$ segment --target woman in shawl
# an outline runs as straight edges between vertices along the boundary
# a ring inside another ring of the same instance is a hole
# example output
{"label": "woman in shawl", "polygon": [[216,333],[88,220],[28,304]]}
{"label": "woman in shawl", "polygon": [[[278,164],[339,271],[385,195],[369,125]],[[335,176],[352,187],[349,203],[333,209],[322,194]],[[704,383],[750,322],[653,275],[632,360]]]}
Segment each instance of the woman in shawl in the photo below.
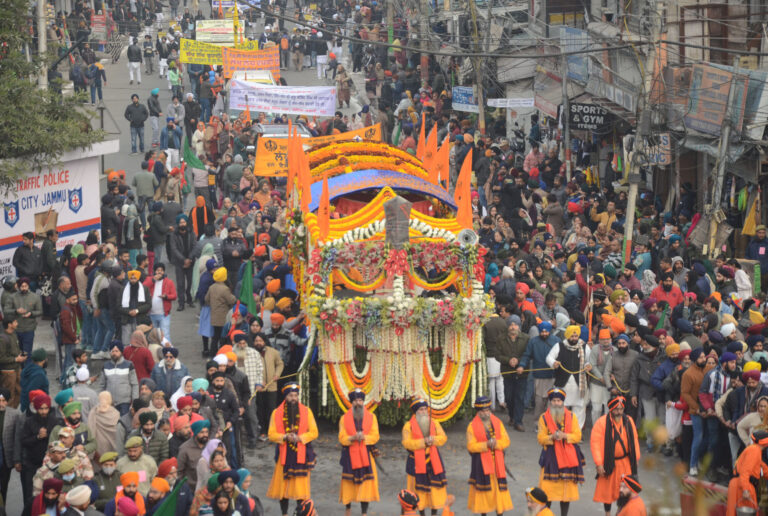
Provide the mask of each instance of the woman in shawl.
{"label": "woman in shawl", "polygon": [[208,480],[213,474],[230,469],[226,460],[226,448],[220,439],[210,439],[204,448],[196,466],[197,472],[197,490],[205,486]]}
{"label": "woman in shawl", "polygon": [[204,133],[204,150],[210,157],[213,162],[218,158],[218,141],[220,129],[219,118],[213,115],[210,122],[206,127]]}
{"label": "woman in shawl", "polygon": [[192,146],[197,156],[199,157],[204,155],[205,125],[201,120],[197,125],[196,131],[192,134]]}
{"label": "woman in shawl", "polygon": [[96,447],[95,458],[107,452],[118,450],[117,444],[116,433],[118,422],[120,418],[120,413],[113,405],[112,397],[109,391],[103,391],[98,394],[98,405],[92,409],[88,415],[88,425],[96,443]]}
{"label": "woman in shawl", "polygon": [[645,296],[649,296],[653,290],[657,287],[656,275],[651,269],[643,271],[643,276],[641,282],[641,289]]}
{"label": "woman in shawl", "polygon": [[154,367],[155,361],[149,347],[143,331],[137,327],[137,330],[132,333],[130,340],[130,345],[126,347],[123,354],[125,359],[133,363],[136,373],[138,381],[149,378]]}
{"label": "woman in shawl", "polygon": [[206,243],[203,248],[199,257],[195,262],[192,272],[191,293],[194,299],[196,298],[200,282],[200,277],[208,270],[206,264],[209,259],[215,259],[215,251],[213,245],[210,243]]}
{"label": "woman in shawl", "polygon": [[177,402],[180,397],[187,395],[191,393],[193,389],[192,388],[193,376],[184,376],[180,382],[180,386],[171,396],[170,400],[171,406],[174,411],[178,411]]}
{"label": "woman in shawl", "polygon": [[[202,338],[204,349],[208,349],[209,340],[213,335],[213,329],[211,323],[211,309],[210,305],[205,303],[205,299],[209,288],[214,283],[213,276],[213,272],[217,265],[215,257],[211,257],[206,261],[201,263],[205,263],[205,271],[200,275],[195,298],[200,303],[201,309],[199,319],[198,333]],[[193,273],[193,283],[196,276],[194,272],[199,270],[200,263],[197,263]],[[204,254],[206,249],[210,244],[205,244],[203,252]]]}
{"label": "woman in shawl", "polygon": [[249,491],[250,486],[252,482],[252,474],[247,468],[241,468],[237,470],[240,479],[238,483],[238,488],[241,494],[243,494],[248,500],[250,510],[253,515],[256,504],[256,501]]}
{"label": "woman in shawl", "polygon": [[123,206],[123,213],[125,217],[123,224],[123,230],[121,236],[121,247],[129,250],[130,256],[130,263],[132,268],[137,268],[136,258],[143,246],[141,222],[139,218],[137,208],[135,204],[132,204]]}
{"label": "woman in shawl", "polygon": [[171,414],[168,409],[168,406],[166,402],[164,393],[158,389],[157,391],[153,392],[151,397],[149,409],[157,415],[157,421],[160,421],[164,419],[170,419]]}

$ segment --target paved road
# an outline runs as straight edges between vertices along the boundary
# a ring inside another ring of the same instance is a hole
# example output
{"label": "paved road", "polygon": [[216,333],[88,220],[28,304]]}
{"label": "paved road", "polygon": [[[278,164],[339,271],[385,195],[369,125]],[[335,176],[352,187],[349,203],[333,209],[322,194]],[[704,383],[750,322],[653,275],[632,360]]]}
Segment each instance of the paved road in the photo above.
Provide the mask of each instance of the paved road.
{"label": "paved road", "polygon": [[[155,75],[143,77],[141,86],[129,85],[125,57],[117,64],[105,66],[108,82],[104,92],[106,105],[117,121],[121,130],[121,152],[105,157],[106,168],[125,169],[130,178],[138,169],[142,157],[130,154],[130,132],[122,114],[133,92],[138,93],[144,103],[152,88],[160,87],[161,106],[166,106],[171,97],[166,81]],[[341,514],[342,508],[338,503],[338,488],[340,479],[339,454],[336,425],[320,421],[320,436],[314,445],[319,459],[313,475],[313,495],[320,515]],[[516,514],[525,513],[524,489],[537,483],[539,474],[538,459],[540,451],[535,435],[535,422],[531,414],[525,414],[526,433],[510,432],[512,444],[507,454],[507,463],[517,479],[509,482]],[[405,486],[404,470],[406,454],[400,444],[400,428],[382,428],[382,438],[379,446],[383,454],[380,462],[389,475],[380,475],[381,502],[372,505],[369,514],[373,516],[399,514],[396,493]],[[449,490],[458,499],[453,509],[459,514],[467,514],[466,503],[470,462],[465,446],[466,421],[447,428],[449,439],[442,452],[447,471]],[[644,498],[669,507],[679,506],[677,499],[677,480],[672,471],[674,462],[657,454],[642,461],[640,478],[645,485]],[[182,312],[172,311],[171,340],[180,351],[180,358],[189,368],[193,375],[203,375],[204,359],[200,357],[201,342],[197,334],[197,309],[187,309]],[[247,451],[246,466],[255,473],[251,491],[262,500],[267,515],[279,515],[278,502],[264,498],[274,463],[274,448],[262,443],[257,450]],[[594,485],[594,470],[588,444],[581,445],[588,462],[585,471],[586,481],[581,490],[582,500],[572,504],[571,515],[601,514],[601,507],[591,501]],[[13,474],[7,505],[9,515],[21,514],[21,496],[18,475]],[[319,82],[314,69],[302,72],[286,71],[285,76],[288,84],[315,85]],[[41,322],[37,341],[54,355],[51,333],[47,322]],[[49,371],[52,386],[56,384],[57,367],[52,359]],[[151,141],[151,129],[147,123],[146,141]],[[345,113],[351,113],[360,107],[354,106]],[[355,515],[360,508],[354,507]]]}

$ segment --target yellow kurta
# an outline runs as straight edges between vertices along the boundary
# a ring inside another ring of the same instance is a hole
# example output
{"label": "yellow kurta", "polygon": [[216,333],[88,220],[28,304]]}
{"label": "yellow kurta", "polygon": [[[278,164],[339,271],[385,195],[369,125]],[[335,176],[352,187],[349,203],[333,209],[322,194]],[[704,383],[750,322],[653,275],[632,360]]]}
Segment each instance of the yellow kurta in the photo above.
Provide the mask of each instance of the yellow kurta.
{"label": "yellow kurta", "polygon": [[[499,514],[513,509],[513,504],[508,489],[500,490],[498,485],[498,481],[495,473],[490,473],[491,489],[488,491],[483,491],[477,490],[475,486],[470,483],[468,498],[468,509],[473,513],[477,513],[481,514],[495,512]],[[467,448],[470,454],[478,454],[489,450],[487,442],[480,442],[475,439],[471,421],[466,430]],[[498,453],[502,453],[510,444],[510,439],[503,424],[499,424],[499,435],[496,436],[496,443],[494,450]]]}
{"label": "yellow kurta", "polygon": [[[340,503],[345,505],[354,502],[366,502],[379,501],[379,495],[377,469],[374,459],[369,452],[368,455],[371,468],[373,475],[372,479],[364,480],[361,484],[356,484],[351,480],[342,478],[339,499]],[[375,414],[371,414],[372,418],[371,428],[365,436],[365,446],[375,445],[380,438],[377,420]],[[341,445],[347,447],[352,444],[351,437],[346,431],[344,424],[344,418],[339,419],[339,433],[338,438]]]}
{"label": "yellow kurta", "polygon": [[[304,476],[285,479],[283,475],[283,467],[279,460],[275,464],[273,475],[267,493],[267,497],[274,499],[283,499],[304,500],[311,497],[310,484],[310,471]],[[308,407],[307,412],[309,417],[308,426],[308,431],[298,436],[303,444],[307,444],[318,437],[318,431],[313,413]],[[284,434],[277,431],[274,420],[275,410],[270,417],[268,436],[271,442],[279,444],[283,442]]]}
{"label": "yellow kurta", "polygon": [[[435,509],[441,509],[445,504],[447,496],[447,491],[446,487],[432,487],[427,491],[417,489],[415,477],[411,475],[407,474],[407,482],[406,489],[418,494],[420,499],[418,509],[420,511],[426,508]],[[402,434],[402,445],[409,451],[421,450],[426,448],[424,439],[413,439],[411,433],[410,420],[403,425]],[[434,446],[441,447],[447,442],[447,437],[439,422],[433,420],[436,435],[434,435]],[[445,463],[443,467],[445,470]]]}
{"label": "yellow kurta", "polygon": [[[574,501],[579,499],[579,487],[578,482],[562,480],[557,481],[547,480],[543,479],[543,467],[540,474],[540,482],[539,487],[547,494],[549,501],[562,501],[567,502]],[[553,440],[542,414],[539,418],[537,440],[542,447],[553,446]],[[567,434],[566,442],[572,444],[578,444],[581,440],[582,435],[580,425],[575,415],[573,416],[571,427],[571,432]]]}

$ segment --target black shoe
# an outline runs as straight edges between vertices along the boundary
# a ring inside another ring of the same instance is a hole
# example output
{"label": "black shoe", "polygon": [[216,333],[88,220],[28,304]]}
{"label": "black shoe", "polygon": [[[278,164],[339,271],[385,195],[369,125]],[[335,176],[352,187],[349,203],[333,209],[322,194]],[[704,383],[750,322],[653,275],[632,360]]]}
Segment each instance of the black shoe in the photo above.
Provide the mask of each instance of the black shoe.
{"label": "black shoe", "polygon": [[182,311],[184,310],[184,306],[182,305],[181,305],[177,307],[177,311],[181,312]]}
{"label": "black shoe", "polygon": [[189,308],[193,308],[195,307],[195,303],[191,300],[187,302],[187,306],[191,307]]}

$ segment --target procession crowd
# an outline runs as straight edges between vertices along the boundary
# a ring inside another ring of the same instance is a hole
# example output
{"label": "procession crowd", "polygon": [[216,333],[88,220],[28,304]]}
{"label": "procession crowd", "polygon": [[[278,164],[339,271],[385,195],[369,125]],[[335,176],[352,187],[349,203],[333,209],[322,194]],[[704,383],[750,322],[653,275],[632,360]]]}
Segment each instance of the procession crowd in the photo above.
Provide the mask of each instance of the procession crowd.
{"label": "procession crowd", "polygon": [[[116,33],[132,38],[126,53],[131,85],[157,70],[168,86],[134,93],[124,114],[130,126],[132,153],[142,153],[133,172],[110,172],[101,210],[101,229],[57,255],[55,229],[44,235],[25,234],[12,262],[17,276],[3,278],[0,348],[0,490],[5,498],[13,469],[20,473],[26,514],[150,515],[159,510],[179,481],[170,514],[262,515],[261,501],[252,494],[243,452],[261,440],[276,443],[274,474],[266,493],[288,515],[289,500],[296,500],[296,515],[316,514],[309,492],[317,427],[311,409],[299,402],[299,386],[291,382],[303,359],[309,331],[287,256],[285,180],[254,175],[256,124],[287,124],[288,115],[244,112],[232,117],[225,109],[226,83],[218,67],[179,63],[179,38],[194,37],[195,20],[206,19],[198,8],[170,0],[171,16],[180,26],[160,37],[151,30],[164,6],[139,0],[108,4]],[[522,149],[507,138],[503,109],[492,118],[484,135],[474,115],[453,109],[447,77],[460,64],[451,58],[448,69],[403,47],[418,33],[405,15],[395,19],[393,51],[373,43],[387,40],[383,4],[318,1],[317,8],[278,2],[244,11],[245,23],[266,15],[259,45],[279,45],[282,69],[322,68],[322,75],[338,85],[338,107],[350,106],[353,73],[364,75],[363,110],[322,120],[294,117],[311,135],[336,134],[380,123],[383,140],[415,155],[421,130],[451,144],[451,187],[465,159],[472,160],[474,225],[485,254],[485,291],[494,298],[497,314],[483,327],[490,396],[479,398],[465,438],[472,462],[468,510],[481,514],[512,511],[504,455],[512,440],[495,412],[506,410],[512,430],[525,433],[524,412],[533,411],[541,451],[539,485],[527,491],[528,514],[567,514],[589,467],[579,446],[586,430],[598,483],[591,498],[609,515],[615,503],[621,516],[646,515],[638,469],[641,454],[676,456],[691,476],[729,484],[728,516],[739,507],[766,508],[763,451],[768,444],[768,350],[764,351],[768,260],[766,226],[753,227],[745,250],[735,245],[712,261],[700,255],[689,239],[702,211],[692,184],[683,184],[677,202],[668,210],[651,190],[642,188],[635,213],[628,213],[628,193],[612,155],[576,138],[564,143],[556,124],[532,116]],[[402,444],[408,451],[406,489],[399,494],[403,514],[451,512],[441,454],[447,437],[424,400],[413,401],[413,416],[402,428]],[[364,407],[362,392],[350,392],[351,409],[339,420],[342,476],[339,500],[349,515],[353,501],[364,513],[379,497],[375,446],[379,436],[376,416]],[[185,366],[200,357],[182,356],[172,343],[174,310],[199,309],[200,352],[205,362],[206,376],[193,379]],[[80,42],[70,78],[96,102],[107,77],[88,45]],[[60,385],[49,386],[46,353],[34,340],[41,315],[54,322]],[[78,1],[69,21],[87,36],[90,8]],[[559,151],[564,146],[579,148],[574,172],[567,172]],[[631,249],[625,249],[624,229],[628,215],[635,218]],[[110,41],[113,62],[121,60],[119,39]],[[340,58],[348,50],[353,71],[347,72]],[[308,14],[306,27],[285,22]],[[99,374],[90,374],[96,360],[103,361]]]}

